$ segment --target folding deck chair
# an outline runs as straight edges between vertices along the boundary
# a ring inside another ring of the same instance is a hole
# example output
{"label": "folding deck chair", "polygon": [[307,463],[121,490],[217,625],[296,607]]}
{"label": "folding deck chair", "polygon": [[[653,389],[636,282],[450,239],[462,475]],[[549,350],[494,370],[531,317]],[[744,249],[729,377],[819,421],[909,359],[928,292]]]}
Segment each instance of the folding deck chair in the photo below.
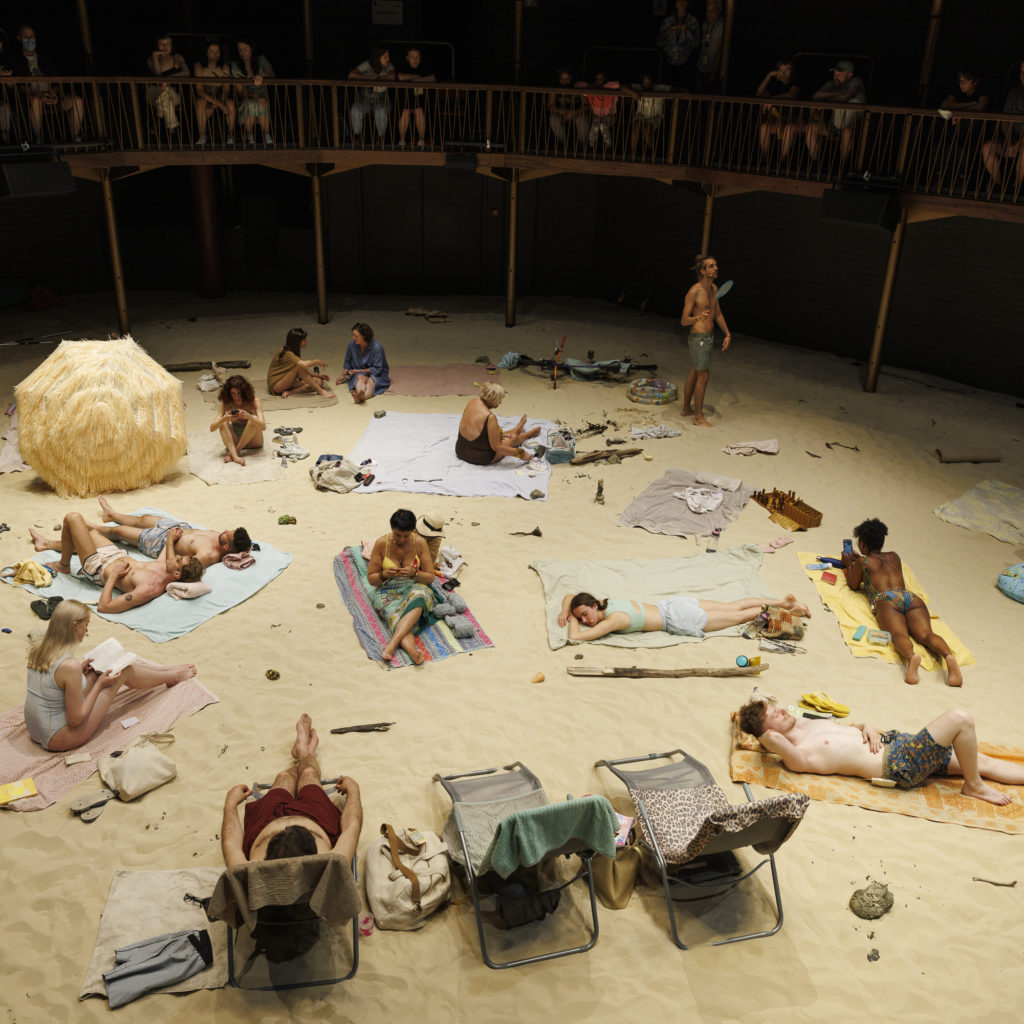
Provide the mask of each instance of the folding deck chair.
{"label": "folding deck chair", "polygon": [[[358,918],[360,907],[355,858],[349,863],[335,853],[248,862],[225,870],[205,908],[210,920],[224,920],[228,925],[227,953],[230,984],[240,988],[267,991],[330,985],[350,979],[358,969]],[[269,784],[255,783],[254,792],[271,788]],[[333,793],[335,780],[321,780]]]}
{"label": "folding deck chair", "polygon": [[[682,887],[702,895],[689,898],[704,899],[724,893],[770,863],[774,890],[776,921],[773,928],[714,941],[713,946],[775,935],[783,924],[783,911],[774,853],[801,822],[810,800],[806,794],[788,793],[755,802],[748,785],[744,783],[747,805],[731,805],[705,765],[678,749],[664,753],[595,762],[595,767],[606,767],[624,783],[635,806],[641,846],[652,855],[661,877],[674,942],[680,949],[688,949],[679,936],[673,902],[673,889]],[[733,851],[749,846],[766,858],[744,874]],[[655,768],[626,770],[618,766],[659,760],[668,762]],[[691,877],[686,878],[686,865],[691,865]],[[683,760],[670,760],[677,755]]]}
{"label": "folding deck chair", "polygon": [[[601,796],[590,796],[557,804],[550,803],[537,777],[518,761],[503,768],[433,777],[452,798],[453,810],[442,831],[452,857],[465,871],[474,910],[482,957],[488,968],[501,969],[585,952],[595,945],[599,933],[596,899],[591,864],[594,851],[613,857],[617,820],[609,802]],[[530,868],[554,857],[576,853],[581,861],[580,871],[563,885],[510,900],[521,909],[526,903],[525,921],[538,920],[555,909],[560,891],[579,879],[585,879],[589,893],[591,938],[583,944],[502,962],[494,961],[488,951],[480,900],[492,894],[486,876],[492,871],[505,880],[520,868]]]}

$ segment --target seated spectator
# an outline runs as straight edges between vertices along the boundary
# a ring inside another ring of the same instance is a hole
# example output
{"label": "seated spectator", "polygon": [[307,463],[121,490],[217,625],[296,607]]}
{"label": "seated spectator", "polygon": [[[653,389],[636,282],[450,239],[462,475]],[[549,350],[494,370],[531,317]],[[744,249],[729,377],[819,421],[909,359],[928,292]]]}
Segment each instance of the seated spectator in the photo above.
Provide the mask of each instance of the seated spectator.
{"label": "seated spectator", "polygon": [[[42,142],[42,118],[44,108],[60,106],[69,119],[72,136],[75,142],[82,142],[83,100],[66,87],[55,87],[48,81],[39,81],[22,86],[26,96],[33,141],[38,144]],[[14,58],[11,69],[13,75],[21,77],[36,77],[59,74],[50,59],[37,53],[37,41],[34,29],[29,25],[25,24],[19,27],[17,37],[21,50]]]}
{"label": "seated spectator", "polygon": [[493,410],[499,406],[506,393],[504,388],[496,382],[488,382],[481,387],[479,394],[468,402],[461,417],[455,448],[456,457],[473,465],[488,465],[499,462],[503,457],[513,457],[528,463],[533,454],[519,447],[523,442],[540,434],[540,427],[525,432],[526,415],[522,416],[516,428],[502,433]]}
{"label": "seated spectator", "polygon": [[696,75],[696,87],[701,92],[720,92],[722,87],[721,74],[721,55],[724,33],[724,23],[721,0],[707,0],[705,20],[701,24],[700,38],[701,42],[697,60]]}
{"label": "seated spectator", "polygon": [[97,732],[122,685],[138,690],[163,686],[170,687],[197,675],[193,664],[165,666],[139,658],[122,670],[98,672],[87,657],[80,661],[73,656],[74,649],[86,638],[91,615],[88,607],[76,600],[65,599],[53,609],[44,637],[30,648],[24,710],[26,727],[31,739],[49,751],[68,751],[82,746]]}
{"label": "seated spectator", "polygon": [[[147,59],[147,66],[151,74],[163,79],[175,77],[189,77],[189,70],[183,55],[173,52],[173,42],[170,34],[162,34],[156,38],[156,48]],[[179,126],[178,111],[180,104],[180,93],[165,81],[160,84],[147,87],[147,97],[156,117],[162,119],[168,132],[173,134]]]}
{"label": "seated spectator", "polygon": [[[570,123],[574,124],[577,144],[584,147],[587,136],[587,118],[586,107],[582,96],[574,92],[551,93],[548,100],[549,120],[550,131],[564,148],[568,146],[569,137],[568,128]],[[570,71],[562,70],[558,76],[558,86],[563,89],[569,89],[573,87]]]}
{"label": "seated spectator", "polygon": [[[618,81],[607,81],[605,74],[599,70],[596,74],[591,87],[603,90],[600,94],[586,94],[585,99],[590,109],[590,126],[588,136],[589,147],[596,150],[599,133],[606,149],[614,150],[614,130],[619,100],[618,96],[610,95],[605,90],[617,90],[621,87]],[[586,83],[576,83],[580,85],[586,87]]]}
{"label": "seated spectator", "polygon": [[237,60],[230,64],[231,77],[250,80],[244,85],[236,84],[235,89],[239,122],[246,134],[246,145],[251,146],[255,145],[254,131],[257,125],[266,146],[273,146],[274,139],[270,131],[268,100],[268,91],[264,81],[276,75],[267,58],[262,54],[256,55],[252,40],[243,37],[236,41]]}
{"label": "seated spectator", "polygon": [[345,354],[343,374],[336,379],[336,385],[347,381],[352,399],[357,405],[378,394],[390,388],[389,366],[383,347],[375,339],[372,327],[368,323],[356,322],[352,328],[352,338]]}
{"label": "seated spectator", "polygon": [[[423,149],[425,145],[426,129],[426,91],[421,87],[414,87],[401,93],[402,106],[398,124],[399,148],[406,148],[405,137],[412,117],[418,137],[416,148]],[[417,47],[411,47],[405,53],[404,68],[397,73],[397,80],[424,83],[436,82],[436,75],[422,62],[422,51]]]}
{"label": "seated spectator", "polygon": [[[207,142],[207,125],[210,117],[217,109],[224,114],[226,125],[224,143],[229,146],[235,145],[233,135],[236,113],[236,107],[231,88],[227,83],[220,86],[196,86],[196,98],[195,109],[197,125],[199,130],[197,145],[204,146]],[[221,49],[219,43],[211,40],[206,47],[203,62],[196,62],[194,68],[194,76],[227,79],[232,75],[228,64],[221,62]]]}
{"label": "seated spectator", "polygon": [[[339,810],[322,789],[321,768],[316,756],[319,738],[308,714],[302,714],[296,725],[296,739],[290,753],[295,763],[277,775],[272,788],[260,799],[245,803],[253,790],[243,783],[235,786],[226,794],[221,831],[222,854],[227,867],[264,860],[329,853],[335,853],[348,862],[355,854],[362,823],[362,811],[359,787],[351,777],[341,777],[334,786],[347,797],[343,810]],[[244,827],[238,816],[238,807],[245,802]]]}
{"label": "seated spectator", "polygon": [[984,134],[985,122],[968,119],[961,124],[960,112],[982,112],[988,107],[989,97],[983,85],[980,73],[972,68],[962,67],[957,71],[957,88],[941,102],[940,111],[947,120],[939,125],[932,146],[932,183],[941,188],[947,186],[962,187],[966,182],[966,173],[978,144]]}
{"label": "seated spectator", "polygon": [[676,12],[665,18],[661,25],[657,39],[657,45],[664,55],[668,65],[672,85],[683,86],[687,84],[688,66],[691,56],[700,44],[700,26],[697,19],[688,12],[688,0],[675,0]]}
{"label": "seated spectator", "polygon": [[[388,124],[388,90],[381,86],[368,86],[355,90],[355,99],[350,108],[350,133],[355,138],[361,134],[364,114],[372,113],[378,137],[383,137]],[[395,80],[396,72],[390,61],[388,47],[377,45],[371,51],[369,58],[350,71],[347,77],[351,80],[368,81]]]}
{"label": "seated spectator", "polygon": [[333,393],[322,387],[329,379],[327,375],[320,372],[319,368],[328,365],[322,360],[303,360],[300,356],[301,350],[307,346],[307,332],[301,328],[294,328],[288,332],[284,346],[275,353],[268,369],[267,385],[270,393],[286,398],[291,395],[315,392],[323,397],[334,397]]}
{"label": "seated spectator", "polygon": [[654,154],[656,139],[663,125],[665,100],[654,93],[670,91],[668,85],[655,85],[651,75],[643,74],[640,84],[634,84],[633,88],[636,98],[632,116],[631,149],[634,154],[638,154],[638,142],[642,136],[644,148],[639,153],[642,160]]}
{"label": "seated spectator", "polygon": [[862,79],[854,73],[855,69],[852,60],[842,59],[832,68],[833,78],[812,95],[814,100],[828,102],[840,108],[833,111],[830,121],[819,120],[813,121],[806,127],[806,141],[811,160],[817,160],[821,136],[839,135],[841,159],[846,160],[852,145],[853,130],[864,113],[848,108],[866,103],[866,93]]}
{"label": "seated spectator", "polygon": [[[982,147],[983,161],[994,185],[1000,185],[1002,181],[1001,160],[1006,159],[1016,159],[1016,179],[1018,191],[1024,181],[1024,147],[1022,143],[1023,124],[1002,123],[999,128],[996,137],[986,142]],[[1003,108],[1003,113],[1014,115],[1024,114],[1024,61],[1019,66],[1020,83],[1009,89]]]}
{"label": "seated spectator", "polygon": [[[780,108],[765,103],[761,109],[761,117],[758,129],[759,145],[762,153],[768,155],[773,137],[779,139],[781,157],[785,158],[790,151],[797,131],[796,112],[791,108]],[[799,95],[799,87],[796,83],[793,60],[784,59],[777,62],[775,68],[768,72],[756,89],[757,98],[794,99]]]}
{"label": "seated spectator", "polygon": [[252,384],[242,375],[233,375],[225,382],[219,393],[220,408],[210,427],[210,431],[218,430],[226,448],[225,463],[230,462],[245,466],[244,451],[263,448],[263,433],[267,429],[260,399],[256,396]]}
{"label": "seated spectator", "polygon": [[[6,144],[10,142],[11,110],[8,94],[5,88],[0,87],[0,142]],[[9,43],[7,33],[0,29],[0,77],[8,77],[13,74],[9,62]]]}
{"label": "seated spectator", "polygon": [[961,67],[957,73],[957,88],[942,101],[940,109],[951,111],[982,112],[987,109],[989,102],[987,90],[983,88],[981,73],[973,68]]}

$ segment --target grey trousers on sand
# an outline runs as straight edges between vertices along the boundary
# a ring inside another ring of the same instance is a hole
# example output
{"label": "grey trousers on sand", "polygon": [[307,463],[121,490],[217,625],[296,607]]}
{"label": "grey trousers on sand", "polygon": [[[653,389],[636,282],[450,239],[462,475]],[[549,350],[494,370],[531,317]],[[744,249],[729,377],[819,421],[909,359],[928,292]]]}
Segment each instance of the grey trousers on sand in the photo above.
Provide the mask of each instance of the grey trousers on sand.
{"label": "grey trousers on sand", "polygon": [[115,967],[103,975],[110,1007],[114,1009],[129,1003],[147,993],[182,981],[210,967],[213,961],[212,946],[208,932],[193,929],[158,936],[115,950]]}

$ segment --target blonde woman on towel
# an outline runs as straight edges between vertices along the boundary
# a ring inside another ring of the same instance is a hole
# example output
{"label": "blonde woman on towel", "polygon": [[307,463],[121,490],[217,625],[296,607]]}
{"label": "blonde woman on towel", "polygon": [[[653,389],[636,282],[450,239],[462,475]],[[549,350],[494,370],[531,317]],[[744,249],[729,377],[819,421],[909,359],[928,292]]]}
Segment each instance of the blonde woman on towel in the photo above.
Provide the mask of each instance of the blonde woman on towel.
{"label": "blonde woman on towel", "polygon": [[132,664],[117,672],[98,672],[92,667],[91,659],[77,660],[71,652],[87,637],[90,615],[87,605],[68,599],[57,604],[53,611],[44,637],[29,650],[27,686],[24,710],[26,725],[32,739],[49,751],[67,751],[81,746],[96,733],[122,684],[134,689],[147,689],[165,685],[169,687],[195,676],[195,666],[190,664],[164,666],[139,658]]}
{"label": "blonde woman on towel", "polygon": [[568,626],[568,638],[571,643],[590,641],[617,632],[663,631],[676,635],[703,637],[707,633],[752,621],[766,604],[775,604],[809,619],[810,613],[807,606],[797,601],[792,594],[782,599],[763,597],[748,597],[729,602],[703,600],[681,594],[653,604],[637,601],[607,598],[600,600],[586,592],[565,595],[558,620],[560,626]]}
{"label": "blonde woman on towel", "polygon": [[519,449],[523,441],[537,437],[541,431],[539,427],[525,432],[526,415],[522,416],[516,429],[502,433],[493,410],[498,407],[507,393],[501,385],[492,381],[483,385],[478,396],[471,399],[465,408],[460,422],[454,451],[459,459],[475,465],[489,465],[499,461],[506,456],[515,457],[528,462],[533,454]]}

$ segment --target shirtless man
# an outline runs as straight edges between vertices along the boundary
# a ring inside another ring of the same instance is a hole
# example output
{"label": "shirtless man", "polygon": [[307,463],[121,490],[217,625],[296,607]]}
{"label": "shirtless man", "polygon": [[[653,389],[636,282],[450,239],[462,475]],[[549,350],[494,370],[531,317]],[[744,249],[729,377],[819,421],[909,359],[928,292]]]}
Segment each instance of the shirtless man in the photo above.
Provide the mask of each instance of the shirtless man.
{"label": "shirtless man", "polygon": [[[163,594],[168,583],[175,581],[194,582],[202,578],[204,567],[195,557],[176,554],[175,543],[181,536],[181,528],[174,528],[168,532],[161,558],[153,562],[139,562],[129,557],[115,545],[105,543],[108,538],[91,528],[80,513],[72,512],[64,517],[60,545],[45,538],[33,527],[30,531],[36,550],[60,550],[61,559],[48,565],[60,572],[70,574],[70,557],[76,553],[82,561],[78,576],[103,589],[96,608],[102,613],[118,613],[146,603]],[[114,597],[115,589],[122,593]]]}
{"label": "shirtless man", "polygon": [[[193,556],[205,567],[217,564],[227,553],[247,553],[252,547],[249,535],[243,527],[219,532],[194,528],[190,523],[148,515],[138,516],[118,513],[113,509],[103,496],[98,499],[105,522],[87,524],[90,528],[110,540],[121,540],[137,548],[147,557],[158,558],[162,552],[168,531],[179,526],[182,532],[175,544],[176,554]],[[119,525],[110,527],[110,521]]]}
{"label": "shirtless man", "polygon": [[780,755],[786,768],[798,772],[849,775],[871,780],[880,778],[894,782],[899,788],[910,789],[931,775],[963,776],[962,795],[1001,805],[1010,804],[1012,797],[984,783],[982,776],[1004,784],[1024,785],[1024,765],[979,754],[974,721],[968,712],[957,707],[946,712],[914,736],[892,730],[879,734],[871,725],[845,725],[832,720],[797,718],[767,699],[751,700],[739,711],[739,727],[758,737],[766,749]]}
{"label": "shirtless man", "polygon": [[721,351],[728,351],[731,335],[717,301],[717,287],[714,282],[718,275],[718,267],[715,258],[698,255],[692,269],[697,275],[697,282],[687,291],[680,324],[691,329],[688,341],[692,364],[684,389],[682,416],[694,415],[694,424],[709,427],[713,426],[703,415],[703,400],[709,377],[710,358],[713,345],[713,332],[715,322],[725,333]]}
{"label": "shirtless man", "polygon": [[236,785],[226,794],[221,834],[222,852],[227,868],[254,861],[334,852],[349,862],[355,854],[362,822],[362,812],[359,787],[352,778],[345,776],[337,781],[336,789],[347,796],[341,812],[321,788],[321,769],[315,755],[320,740],[308,714],[302,714],[296,724],[296,740],[290,752],[296,763],[277,776],[271,789],[261,799],[245,804],[244,829],[236,809],[253,793],[249,785]]}

